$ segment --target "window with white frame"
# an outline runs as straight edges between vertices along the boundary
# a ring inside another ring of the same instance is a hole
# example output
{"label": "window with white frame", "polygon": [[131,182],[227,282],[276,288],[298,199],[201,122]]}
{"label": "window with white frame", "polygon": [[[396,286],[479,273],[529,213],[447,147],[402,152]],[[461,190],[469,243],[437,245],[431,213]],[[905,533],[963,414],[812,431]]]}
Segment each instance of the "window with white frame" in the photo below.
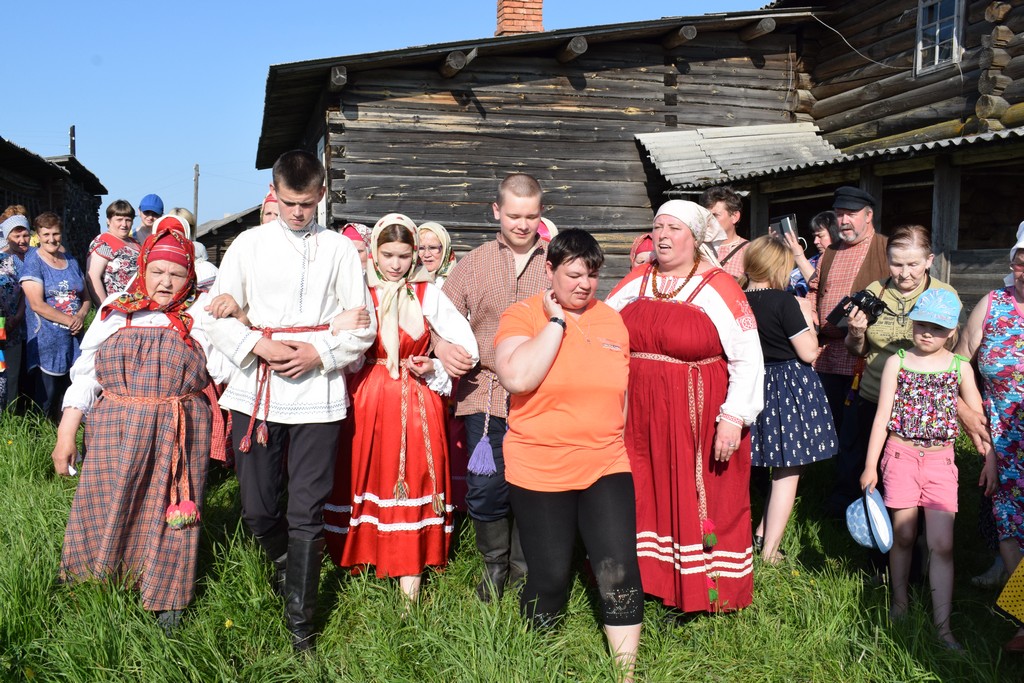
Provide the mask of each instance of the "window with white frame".
{"label": "window with white frame", "polygon": [[961,29],[964,11],[964,0],[919,0],[918,13],[915,73],[923,73],[935,70],[960,61],[961,55]]}

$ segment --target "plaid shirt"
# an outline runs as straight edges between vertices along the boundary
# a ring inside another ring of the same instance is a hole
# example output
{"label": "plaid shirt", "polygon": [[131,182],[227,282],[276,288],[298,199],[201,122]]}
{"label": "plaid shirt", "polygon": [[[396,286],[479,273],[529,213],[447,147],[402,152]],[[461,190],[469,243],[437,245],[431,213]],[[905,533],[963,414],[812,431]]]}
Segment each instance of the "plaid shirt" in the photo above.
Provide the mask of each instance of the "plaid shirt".
{"label": "plaid shirt", "polygon": [[[551,283],[545,275],[546,243],[539,238],[522,273],[517,278],[514,254],[499,232],[496,240],[478,247],[457,262],[443,286],[443,291],[462,314],[468,318],[479,346],[480,363],[459,380],[456,392],[457,416],[487,412],[496,417],[507,418],[508,395],[498,382],[494,373],[495,358],[494,341],[501,315],[509,305],[522,301],[549,288]],[[494,385],[488,412],[488,384]]]}
{"label": "plaid shirt", "polygon": [[[717,249],[717,256],[723,270],[738,280],[744,273],[744,252],[750,242],[741,238],[738,242],[720,245]],[[721,263],[725,257],[730,257],[727,262]]]}
{"label": "plaid shirt", "polygon": [[860,359],[850,354],[845,345],[846,328],[838,328],[826,322],[826,318],[845,296],[852,294],[854,282],[870,249],[875,234],[873,230],[870,235],[857,244],[851,246],[844,243],[840,245],[827,275],[827,282],[819,282],[822,261],[819,260],[809,286],[809,297],[815,297],[820,289],[821,295],[817,311],[820,329],[819,340],[822,346],[813,367],[818,372],[838,374],[852,377],[855,373],[855,366]]}

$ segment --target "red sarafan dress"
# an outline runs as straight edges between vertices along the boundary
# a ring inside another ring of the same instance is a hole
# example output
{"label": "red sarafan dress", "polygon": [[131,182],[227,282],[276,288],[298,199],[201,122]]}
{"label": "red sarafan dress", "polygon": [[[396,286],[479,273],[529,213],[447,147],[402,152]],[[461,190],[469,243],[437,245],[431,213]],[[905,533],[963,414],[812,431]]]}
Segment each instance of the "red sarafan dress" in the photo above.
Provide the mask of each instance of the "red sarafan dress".
{"label": "red sarafan dress", "polygon": [[750,452],[749,432],[745,428],[739,448],[725,464],[714,461],[715,420],[726,397],[729,382],[728,367],[719,332],[706,312],[691,302],[713,277],[728,277],[718,269],[706,272],[701,283],[685,300],[660,300],[644,295],[647,283],[641,286],[641,296],[620,310],[629,333],[631,351],[626,440],[637,495],[637,550],[644,591],[683,611],[732,611],[751,605],[753,584],[749,496]]}
{"label": "red sarafan dress", "polygon": [[[366,363],[352,382],[352,419],[346,420],[341,439],[341,452],[335,471],[335,488],[324,510],[325,532],[329,552],[336,565],[358,569],[370,565],[374,566],[378,577],[418,576],[427,566],[446,566],[453,529],[445,401],[422,380],[402,369],[399,379],[392,379],[384,362],[386,352],[379,336],[373,348],[367,352]],[[430,325],[425,325],[426,331],[416,340],[400,329],[400,358],[428,355],[430,344]],[[416,295],[422,304],[426,283],[416,285]],[[379,306],[375,290],[371,290],[375,306]]]}

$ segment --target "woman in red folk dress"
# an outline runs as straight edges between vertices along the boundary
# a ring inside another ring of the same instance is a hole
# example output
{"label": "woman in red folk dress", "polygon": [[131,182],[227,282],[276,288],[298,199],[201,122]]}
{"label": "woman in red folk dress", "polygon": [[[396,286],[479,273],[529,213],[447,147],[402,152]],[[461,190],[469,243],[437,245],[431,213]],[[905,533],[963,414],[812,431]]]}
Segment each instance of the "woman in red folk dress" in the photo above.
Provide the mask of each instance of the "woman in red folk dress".
{"label": "woman in red folk dress", "polygon": [[390,214],[379,220],[372,232],[367,277],[378,318],[378,338],[352,384],[352,420],[347,422],[335,476],[335,487],[324,513],[328,548],[336,564],[356,570],[372,565],[379,577],[398,577],[403,593],[411,601],[417,600],[424,568],[446,566],[453,531],[449,465],[442,394],[449,394],[451,382],[440,363],[429,358],[431,331],[454,344],[460,344],[477,359],[480,353],[468,322],[417,264],[418,232],[414,222],[402,214]]}
{"label": "woman in red folk dress", "polygon": [[658,209],[652,233],[655,259],[648,266],[635,268],[612,292],[607,303],[620,312],[629,332],[631,354],[625,439],[636,489],[637,549],[644,591],[685,612],[719,612],[742,609],[752,603],[752,545],[749,497],[750,447],[748,428],[763,406],[763,359],[754,317],[744,295],[733,278],[716,266],[700,247],[719,238],[722,229],[707,210],[689,201],[671,200]]}

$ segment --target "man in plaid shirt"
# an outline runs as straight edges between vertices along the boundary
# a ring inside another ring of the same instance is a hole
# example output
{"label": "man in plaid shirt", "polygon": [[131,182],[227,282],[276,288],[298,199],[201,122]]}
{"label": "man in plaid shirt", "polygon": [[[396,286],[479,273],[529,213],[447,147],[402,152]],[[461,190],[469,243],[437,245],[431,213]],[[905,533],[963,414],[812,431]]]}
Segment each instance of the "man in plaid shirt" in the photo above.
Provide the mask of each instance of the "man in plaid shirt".
{"label": "man in plaid shirt", "polygon": [[[836,431],[840,436],[840,470],[843,457],[843,422],[856,419],[855,411],[846,411],[845,403],[852,386],[859,359],[848,351],[844,342],[847,330],[845,320],[838,326],[831,325],[825,319],[845,297],[888,275],[888,263],[886,251],[887,238],[876,232],[874,226],[876,200],[867,192],[856,187],[844,186],[835,190],[833,206],[839,227],[839,241],[829,246],[823,254],[809,283],[808,297],[815,299],[819,329],[819,354],[814,366],[820,377],[833,415]],[[847,424],[845,430],[869,429],[870,425]],[[839,500],[834,504],[842,507]]]}
{"label": "man in plaid shirt", "polygon": [[435,353],[451,376],[460,377],[455,395],[457,403],[456,415],[464,418],[467,435],[467,445],[472,454],[468,474],[466,504],[475,528],[477,546],[485,561],[484,577],[477,587],[478,598],[486,602],[500,598],[506,583],[512,584],[525,578],[526,566],[518,540],[518,531],[512,526],[507,484],[504,477],[502,442],[506,429],[508,395],[495,376],[494,339],[501,315],[507,307],[548,289],[550,283],[545,273],[546,243],[537,236],[543,207],[540,184],[531,175],[516,173],[508,176],[500,183],[492,214],[501,226],[496,240],[475,249],[457,263],[443,286],[443,291],[469,320],[479,345],[480,363],[474,367],[470,356],[459,346],[437,339]]}

